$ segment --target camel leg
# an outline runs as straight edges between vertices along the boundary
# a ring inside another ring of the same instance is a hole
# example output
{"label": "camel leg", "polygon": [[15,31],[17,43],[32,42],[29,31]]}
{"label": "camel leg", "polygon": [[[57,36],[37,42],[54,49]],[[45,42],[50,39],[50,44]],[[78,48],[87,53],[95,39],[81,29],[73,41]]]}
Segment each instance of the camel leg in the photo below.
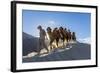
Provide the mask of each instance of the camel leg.
{"label": "camel leg", "polygon": [[57,37],[56,42],[57,48],[58,46],[59,39]]}
{"label": "camel leg", "polygon": [[62,49],[64,46],[64,39],[63,37],[62,41],[63,45],[62,43]]}
{"label": "camel leg", "polygon": [[63,49],[64,47],[64,42],[65,40],[63,38]]}
{"label": "camel leg", "polygon": [[50,50],[54,49],[52,48],[52,44],[54,40],[51,40],[50,43]]}

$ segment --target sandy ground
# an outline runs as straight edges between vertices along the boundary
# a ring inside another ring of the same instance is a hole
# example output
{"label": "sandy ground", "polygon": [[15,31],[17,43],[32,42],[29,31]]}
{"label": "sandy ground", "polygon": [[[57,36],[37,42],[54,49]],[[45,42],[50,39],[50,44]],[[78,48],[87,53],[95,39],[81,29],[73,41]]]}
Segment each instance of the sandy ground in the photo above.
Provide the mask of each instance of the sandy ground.
{"label": "sandy ground", "polygon": [[32,52],[25,56],[23,56],[23,61],[22,59],[23,63],[34,62],[38,62],[53,61],[57,61],[72,60],[80,60],[91,59],[91,48],[89,44],[80,43],[76,42],[78,43],[71,43],[69,47],[63,48],[56,48],[51,51],[48,53],[47,54],[45,49],[42,50],[40,56],[39,54],[38,56],[36,52]]}

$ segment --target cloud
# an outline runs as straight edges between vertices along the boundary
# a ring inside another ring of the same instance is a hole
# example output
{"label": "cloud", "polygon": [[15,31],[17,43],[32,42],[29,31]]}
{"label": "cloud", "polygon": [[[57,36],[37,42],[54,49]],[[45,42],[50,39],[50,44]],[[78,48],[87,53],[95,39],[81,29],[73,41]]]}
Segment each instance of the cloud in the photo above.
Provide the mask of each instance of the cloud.
{"label": "cloud", "polygon": [[56,27],[58,27],[58,23],[57,22],[53,20],[50,20],[46,22],[48,23],[44,25],[46,29],[46,27],[51,27],[53,29]]}
{"label": "cloud", "polygon": [[55,21],[51,20],[47,22],[50,24],[55,24]]}
{"label": "cloud", "polygon": [[77,40],[82,43],[92,44],[91,43],[91,38],[89,37],[81,39]]}

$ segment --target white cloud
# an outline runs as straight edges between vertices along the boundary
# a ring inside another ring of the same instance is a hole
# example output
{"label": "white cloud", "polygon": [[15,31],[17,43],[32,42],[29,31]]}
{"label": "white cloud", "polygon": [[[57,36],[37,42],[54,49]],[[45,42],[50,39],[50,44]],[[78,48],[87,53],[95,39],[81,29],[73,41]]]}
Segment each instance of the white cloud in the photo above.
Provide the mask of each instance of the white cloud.
{"label": "white cloud", "polygon": [[51,20],[47,22],[50,24],[55,24],[55,21]]}
{"label": "white cloud", "polygon": [[91,38],[89,37],[81,39],[77,40],[82,43],[92,44],[91,43]]}
{"label": "white cloud", "polygon": [[53,20],[51,20],[47,21],[47,24],[43,25],[46,27],[44,28],[51,27],[53,29],[56,27],[58,27],[58,23]]}

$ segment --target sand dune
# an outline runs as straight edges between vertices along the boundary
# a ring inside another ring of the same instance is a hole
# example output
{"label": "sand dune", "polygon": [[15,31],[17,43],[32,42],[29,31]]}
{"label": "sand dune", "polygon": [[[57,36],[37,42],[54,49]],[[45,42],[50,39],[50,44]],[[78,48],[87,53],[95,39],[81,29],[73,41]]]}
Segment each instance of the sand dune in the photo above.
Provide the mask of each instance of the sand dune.
{"label": "sand dune", "polygon": [[64,49],[60,48],[57,48],[52,51],[48,53],[44,53],[40,55],[37,55],[36,52],[32,52],[25,56],[23,56],[23,61],[24,63],[31,62],[37,62],[52,61],[57,61],[72,60],[81,60],[90,59],[91,57],[91,52],[90,45],[88,44],[82,43],[76,42],[78,43],[70,43],[70,46],[72,47],[68,48],[62,48]]}

